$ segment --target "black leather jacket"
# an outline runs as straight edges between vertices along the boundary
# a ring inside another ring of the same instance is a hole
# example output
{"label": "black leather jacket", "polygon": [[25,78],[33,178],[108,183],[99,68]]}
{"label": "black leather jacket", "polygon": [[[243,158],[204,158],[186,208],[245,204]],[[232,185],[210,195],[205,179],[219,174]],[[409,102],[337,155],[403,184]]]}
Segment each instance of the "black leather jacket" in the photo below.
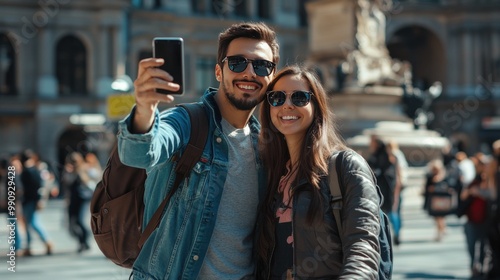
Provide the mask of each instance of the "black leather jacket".
{"label": "black leather jacket", "polygon": [[[341,241],[330,203],[331,196],[327,176],[323,177],[320,183],[321,192],[323,199],[323,221],[312,226],[305,222],[309,205],[311,200],[311,192],[303,191],[294,196],[292,224],[294,237],[293,256],[295,279],[377,279],[380,256],[378,238],[380,229],[379,216],[379,197],[375,186],[373,174],[365,160],[358,154],[353,151],[347,151],[342,164],[343,180],[343,204],[341,214],[343,222],[343,244]],[[269,267],[264,268],[259,267],[259,279],[267,279],[269,274]]]}

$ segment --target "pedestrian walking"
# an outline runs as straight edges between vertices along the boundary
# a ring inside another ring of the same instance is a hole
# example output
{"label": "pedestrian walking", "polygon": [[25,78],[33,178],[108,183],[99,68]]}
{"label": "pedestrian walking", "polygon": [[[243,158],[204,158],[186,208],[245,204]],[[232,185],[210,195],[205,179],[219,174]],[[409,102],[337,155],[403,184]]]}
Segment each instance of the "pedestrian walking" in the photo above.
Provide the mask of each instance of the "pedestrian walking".
{"label": "pedestrian walking", "polygon": [[428,172],[424,188],[424,208],[428,213],[428,214],[434,218],[436,226],[436,234],[435,241],[440,242],[446,233],[447,228],[445,218],[448,214],[455,214],[456,208],[458,204],[458,193],[454,186],[453,179],[448,173],[441,159],[434,159],[428,163]]}
{"label": "pedestrian walking", "polygon": [[35,154],[35,160],[36,164],[35,164],[39,172],[42,179],[42,185],[39,191],[40,199],[37,205],[39,211],[43,210],[46,206],[48,202],[51,197],[57,197],[59,193],[59,186],[54,173],[47,163],[43,161]]}
{"label": "pedestrian walking", "polygon": [[455,156],[460,174],[459,179],[460,177],[461,184],[462,186],[466,186],[470,185],[473,180],[477,178],[476,175],[476,167],[473,162],[468,156],[465,152],[460,151],[455,154]]}
{"label": "pedestrian walking", "polygon": [[375,135],[371,135],[370,142],[370,154],[367,160],[376,177],[376,181],[382,192],[384,198],[382,206],[382,209],[389,217],[396,208],[400,201],[396,198],[396,195],[399,199],[399,195],[401,186],[398,175],[398,168],[395,157],[390,155],[388,148],[384,142],[380,138]]}
{"label": "pedestrian walking", "polygon": [[90,176],[88,167],[82,154],[78,152],[73,152],[68,155],[64,169],[61,182],[67,196],[67,205],[69,228],[70,233],[78,240],[78,247],[77,252],[80,253],[90,249],[88,242],[89,230],[85,216],[89,211],[89,203],[93,193],[93,188],[95,188],[95,183]]}
{"label": "pedestrian walking", "polygon": [[495,195],[494,198],[491,212],[493,216],[491,225],[488,232],[488,237],[492,252],[492,263],[490,272],[488,274],[488,279],[500,279],[500,139],[492,143],[493,152],[493,156],[488,168],[487,184]]}
{"label": "pedestrian walking", "polygon": [[[26,231],[26,224],[23,213],[23,209],[22,204],[24,200],[23,198],[24,192],[20,174],[22,173],[23,167],[21,160],[20,154],[15,153],[11,155],[7,160],[7,169],[9,165],[13,169],[11,175],[15,175],[11,177],[14,185],[15,199],[14,198],[15,206],[15,217],[12,217],[9,213],[8,216],[10,218],[16,218],[16,225],[14,228],[14,232],[15,236],[14,241],[14,248],[16,252],[19,256],[23,255],[22,246],[24,243],[22,238],[21,233],[25,235]],[[5,183],[5,187],[6,191],[11,187],[12,183],[9,185],[8,177]]]}
{"label": "pedestrian walking", "polygon": [[407,185],[408,171],[409,166],[404,153],[400,150],[397,142],[393,140],[390,140],[387,145],[388,149],[389,157],[396,162],[396,184],[394,190],[394,200],[392,210],[389,214],[389,218],[391,222],[393,230],[393,240],[395,245],[399,245],[401,241],[400,238],[400,234],[403,222],[402,221],[401,211],[403,195],[402,196],[403,191]]}
{"label": "pedestrian walking", "polygon": [[52,254],[53,243],[50,241],[45,229],[38,217],[39,203],[41,198],[40,191],[42,184],[42,178],[37,166],[36,157],[35,153],[31,150],[27,149],[21,154],[22,170],[20,177],[23,187],[23,203],[22,201],[23,214],[26,226],[26,235],[27,239],[25,250],[23,254],[25,256],[30,256],[34,253],[31,250],[32,237],[33,231],[36,232],[44,244],[46,249],[45,253],[48,255]]}
{"label": "pedestrian walking", "polygon": [[488,231],[491,223],[490,219],[491,217],[489,213],[490,209],[490,204],[493,194],[487,184],[487,163],[484,158],[474,157],[471,160],[475,167],[475,178],[467,185],[463,188],[460,196],[461,202],[461,210],[467,218],[464,228],[464,232],[466,237],[467,247],[470,258],[470,263],[471,279],[484,279],[489,270],[489,260],[487,256],[489,252],[488,235]]}
{"label": "pedestrian walking", "polygon": [[90,179],[94,185],[99,181],[101,180],[103,171],[100,163],[95,153],[91,152],[89,152],[85,154],[85,160],[87,167],[88,174],[90,178]]}

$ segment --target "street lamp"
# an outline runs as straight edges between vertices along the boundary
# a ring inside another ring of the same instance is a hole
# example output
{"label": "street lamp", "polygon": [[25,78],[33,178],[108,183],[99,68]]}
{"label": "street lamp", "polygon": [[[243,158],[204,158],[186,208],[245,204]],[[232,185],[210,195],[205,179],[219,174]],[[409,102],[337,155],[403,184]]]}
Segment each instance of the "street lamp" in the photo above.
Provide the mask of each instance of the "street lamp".
{"label": "street lamp", "polygon": [[417,109],[416,114],[417,116],[415,120],[415,124],[420,128],[425,129],[430,120],[434,119],[434,114],[430,111],[430,107],[434,99],[438,98],[442,92],[442,82],[436,81],[425,91],[422,93],[421,97],[423,101],[421,108]]}
{"label": "street lamp", "polygon": [[114,91],[123,92],[130,92],[133,88],[133,82],[129,76],[127,75],[121,75],[112,82],[111,87]]}
{"label": "street lamp", "polygon": [[432,99],[436,99],[437,98],[441,95],[442,91],[442,83],[438,81],[437,81],[432,84],[432,85],[428,90],[429,93],[432,97]]}

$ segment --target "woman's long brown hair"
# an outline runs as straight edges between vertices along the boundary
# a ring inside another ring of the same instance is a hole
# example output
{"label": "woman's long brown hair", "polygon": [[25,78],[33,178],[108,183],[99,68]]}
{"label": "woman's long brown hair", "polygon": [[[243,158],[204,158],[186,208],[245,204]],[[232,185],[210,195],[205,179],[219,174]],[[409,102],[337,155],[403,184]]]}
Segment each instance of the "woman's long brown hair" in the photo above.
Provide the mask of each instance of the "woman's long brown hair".
{"label": "woman's long brown hair", "polygon": [[[344,142],[337,132],[333,114],[329,108],[327,95],[319,80],[312,71],[296,65],[286,67],[279,71],[268,86],[267,91],[273,90],[276,83],[283,77],[297,75],[306,83],[313,94],[311,102],[314,107],[314,119],[307,132],[300,151],[296,179],[292,184],[290,197],[300,191],[306,190],[312,192],[312,199],[308,209],[306,221],[311,225],[316,221],[322,220],[322,202],[319,187],[320,180],[328,171],[328,159],[334,151],[346,149]],[[262,261],[269,265],[268,251],[274,244],[274,226],[275,215],[273,211],[274,195],[278,190],[279,180],[286,171],[286,164],[290,157],[284,136],[273,124],[271,120],[269,103],[265,100],[262,104],[260,110],[261,132],[259,140],[261,157],[268,174],[267,179],[267,194],[261,208],[263,221],[259,231],[258,252]],[[308,183],[303,189],[296,188],[298,181],[306,179]]]}

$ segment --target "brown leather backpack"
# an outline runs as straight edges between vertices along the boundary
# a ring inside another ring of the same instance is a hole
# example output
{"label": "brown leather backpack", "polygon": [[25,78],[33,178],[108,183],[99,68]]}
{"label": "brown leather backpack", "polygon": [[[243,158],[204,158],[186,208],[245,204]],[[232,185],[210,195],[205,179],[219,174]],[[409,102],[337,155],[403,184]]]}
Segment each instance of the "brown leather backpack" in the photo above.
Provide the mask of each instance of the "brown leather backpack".
{"label": "brown leather backpack", "polygon": [[144,193],[144,184],[147,176],[145,170],[124,165],[120,162],[116,145],[112,151],[101,180],[97,185],[90,203],[91,215],[91,226],[94,237],[99,248],[105,256],[119,266],[130,268],[139,254],[143,244],[160,223],[163,211],[183,179],[187,177],[189,173],[202,154],[208,134],[208,122],[204,107],[201,103],[189,103],[177,105],[186,109],[189,114],[191,122],[191,134],[189,142],[177,163],[175,171],[176,177],[174,185],[154,214],[144,230],[142,232],[144,205],[143,201]]}

